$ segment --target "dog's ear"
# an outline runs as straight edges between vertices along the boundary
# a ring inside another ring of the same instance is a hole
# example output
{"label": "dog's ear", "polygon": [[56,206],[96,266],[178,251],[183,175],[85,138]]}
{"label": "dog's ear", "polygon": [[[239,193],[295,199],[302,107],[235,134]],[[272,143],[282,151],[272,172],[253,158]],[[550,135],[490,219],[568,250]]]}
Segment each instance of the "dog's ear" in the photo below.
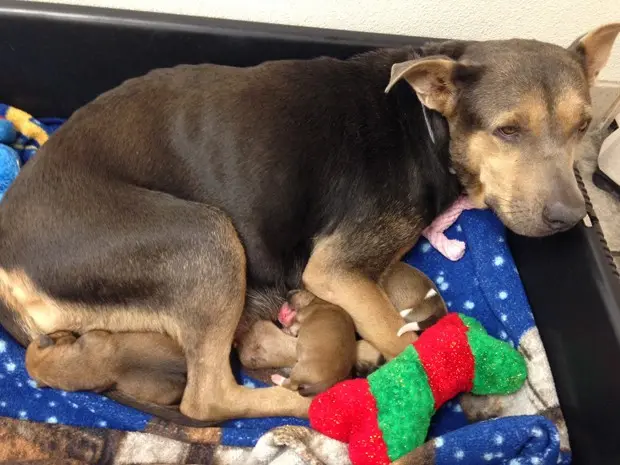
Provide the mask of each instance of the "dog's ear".
{"label": "dog's ear", "polygon": [[612,23],[597,28],[581,37],[571,44],[569,49],[577,53],[581,59],[589,83],[593,84],[596,78],[608,61],[615,40],[620,31],[620,23]]}
{"label": "dog's ear", "polygon": [[459,87],[477,73],[479,67],[472,64],[464,64],[443,56],[432,56],[393,64],[389,83],[385,90],[386,93],[390,91],[394,85],[402,79],[406,80],[416,93],[423,104],[427,107],[448,116],[452,113],[456,104]]}

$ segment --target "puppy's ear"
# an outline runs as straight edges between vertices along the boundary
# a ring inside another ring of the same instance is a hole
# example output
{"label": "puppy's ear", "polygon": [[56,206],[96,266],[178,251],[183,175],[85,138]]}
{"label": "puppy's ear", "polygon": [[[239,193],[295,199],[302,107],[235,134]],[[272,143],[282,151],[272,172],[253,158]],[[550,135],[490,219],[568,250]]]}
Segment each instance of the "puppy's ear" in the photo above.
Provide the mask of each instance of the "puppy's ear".
{"label": "puppy's ear", "polygon": [[592,85],[600,72],[606,64],[609,58],[614,42],[620,31],[620,23],[611,23],[597,28],[581,37],[571,44],[569,49],[577,53],[581,59],[589,83]]}
{"label": "puppy's ear", "polygon": [[421,102],[427,107],[448,116],[452,113],[456,105],[459,87],[477,74],[480,68],[472,64],[464,64],[443,56],[433,56],[394,64],[391,69],[391,77],[388,85],[385,90],[386,93],[390,91],[394,85],[402,79],[406,80],[416,93]]}

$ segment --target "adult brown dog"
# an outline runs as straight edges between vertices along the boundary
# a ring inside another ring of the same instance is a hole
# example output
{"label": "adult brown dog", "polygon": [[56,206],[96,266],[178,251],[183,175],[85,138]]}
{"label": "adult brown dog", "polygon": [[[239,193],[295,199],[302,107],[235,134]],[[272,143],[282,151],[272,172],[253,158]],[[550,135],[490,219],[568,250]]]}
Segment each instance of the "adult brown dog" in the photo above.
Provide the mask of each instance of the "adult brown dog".
{"label": "adult brown dog", "polygon": [[245,315],[243,328],[264,315],[256,304],[263,294],[274,295],[303,285],[315,295],[348,311],[361,335],[388,357],[398,354],[410,340],[395,336],[403,322],[377,284],[385,270],[415,243],[423,227],[465,190],[478,206],[492,208],[509,228],[524,235],[541,236],[568,229],[586,214],[573,172],[573,152],[590,121],[590,99],[588,89],[607,60],[620,25],[612,23],[581,37],[568,49],[536,41],[444,42],[423,47],[382,50],[343,60],[329,59],[271,62],[245,69],[207,65],[158,70],[127,82],[77,111],[23,170],[0,205],[0,293],[5,303],[2,322],[23,343],[39,334],[65,330],[153,331],[166,333],[181,345],[188,361],[188,380],[179,410],[190,417],[205,420],[271,415],[306,415],[308,400],[282,387],[252,390],[237,386],[227,357],[240,319]]}

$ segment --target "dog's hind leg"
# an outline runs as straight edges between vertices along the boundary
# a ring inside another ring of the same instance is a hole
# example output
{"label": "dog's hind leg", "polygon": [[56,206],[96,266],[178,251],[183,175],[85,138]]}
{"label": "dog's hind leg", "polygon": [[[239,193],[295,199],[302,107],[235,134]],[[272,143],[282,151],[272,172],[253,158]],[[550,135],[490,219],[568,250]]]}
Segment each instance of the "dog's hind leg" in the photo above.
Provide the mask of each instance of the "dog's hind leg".
{"label": "dog's hind leg", "polygon": [[[229,218],[222,212],[204,204],[187,201],[165,194],[129,186],[97,185],[98,180],[88,179],[82,183],[90,188],[83,192],[80,205],[97,205],[86,212],[60,195],[62,191],[57,189],[46,202],[63,205],[62,209],[31,209],[28,214],[3,216],[2,233],[5,240],[0,243],[0,264],[6,271],[0,287],[21,325],[27,323],[31,335],[66,330],[82,333],[98,329],[114,332],[157,332],[169,334],[180,346],[187,360],[187,383],[180,407],[181,413],[198,420],[215,421],[243,417],[307,415],[308,402],[299,395],[283,388],[250,389],[238,385],[233,375],[229,359],[234,334],[243,311],[246,288],[246,269],[244,249]],[[31,222],[46,224],[53,221],[55,226],[43,234],[30,227]]]}
{"label": "dog's hind leg", "polygon": [[246,289],[246,271],[245,252],[230,219],[219,210],[185,201],[181,208],[187,211],[175,215],[177,233],[176,246],[167,245],[165,267],[158,267],[160,280],[174,283],[159,302],[162,306],[158,312],[165,331],[181,345],[187,361],[187,383],[180,406],[181,413],[198,420],[215,421],[244,417],[281,416],[306,416],[309,403],[299,395],[283,388],[251,389],[238,385],[233,375],[229,359],[235,332],[244,308]]}
{"label": "dog's hind leg", "polygon": [[[188,381],[180,408],[182,413],[194,418],[211,421],[242,417],[275,416],[289,415],[306,416],[309,403],[296,393],[280,387],[256,389],[249,389],[238,385],[234,378],[229,361],[229,356],[235,331],[243,310],[245,295],[245,254],[231,223],[220,224],[221,231],[215,235],[216,239],[194,251],[200,258],[202,281],[208,285],[194,287],[191,293],[182,298],[180,311],[184,313],[180,319],[177,339],[183,347],[188,362]],[[184,272],[194,275],[197,269],[190,271],[193,267],[186,268]]]}

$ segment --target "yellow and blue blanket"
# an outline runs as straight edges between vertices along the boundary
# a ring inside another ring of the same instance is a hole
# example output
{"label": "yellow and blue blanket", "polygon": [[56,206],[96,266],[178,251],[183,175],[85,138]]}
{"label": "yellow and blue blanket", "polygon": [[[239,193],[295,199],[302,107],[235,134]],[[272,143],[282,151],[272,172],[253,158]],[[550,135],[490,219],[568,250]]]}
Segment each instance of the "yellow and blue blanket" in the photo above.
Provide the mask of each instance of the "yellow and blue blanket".
{"label": "yellow and blue blanket", "polygon": [[[489,333],[514,345],[525,355],[528,362],[529,378],[525,388],[515,395],[495,399],[462,397],[449,402],[436,414],[423,452],[428,460],[422,463],[471,465],[476,464],[542,465],[569,464],[570,458],[566,432],[548,364],[520,278],[507,245],[504,227],[491,211],[466,211],[446,233],[448,237],[463,240],[467,243],[467,252],[461,260],[452,262],[444,258],[424,239],[405,257],[406,261],[422,270],[435,281],[450,310],[473,316],[485,326]],[[41,423],[155,433],[172,438],[172,430],[181,435],[179,428],[173,425],[161,426],[161,422],[148,415],[93,393],[69,393],[51,389],[39,389],[27,375],[24,365],[24,350],[0,327],[0,416]],[[17,153],[18,168],[28,161],[62,121],[54,119],[35,120],[30,115],[8,106],[0,105],[0,116],[14,124],[16,138],[4,143]],[[307,422],[290,418],[268,418],[225,422],[216,433],[218,445],[252,447],[268,430],[281,425],[307,426]],[[246,375],[237,365],[238,382],[259,389],[264,384]],[[3,163],[17,163],[6,158],[0,160],[0,174],[4,172]],[[195,432],[183,433],[184,437],[197,437]],[[0,185],[0,196],[9,187]],[[477,422],[471,420],[483,420],[495,417],[499,419]]]}

